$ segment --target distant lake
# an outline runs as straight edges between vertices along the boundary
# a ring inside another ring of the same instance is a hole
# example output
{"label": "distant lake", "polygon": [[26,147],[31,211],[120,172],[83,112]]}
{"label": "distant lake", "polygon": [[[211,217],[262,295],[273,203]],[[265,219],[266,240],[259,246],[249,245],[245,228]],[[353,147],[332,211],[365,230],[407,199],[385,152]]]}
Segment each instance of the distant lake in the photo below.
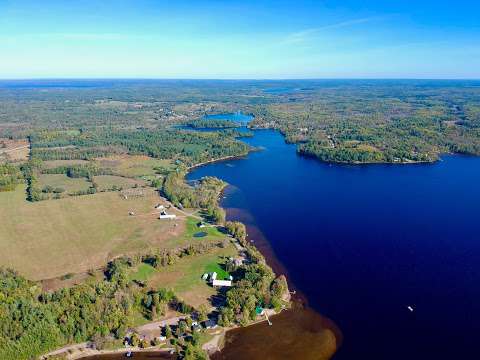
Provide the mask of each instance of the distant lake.
{"label": "distant lake", "polygon": [[[292,282],[308,299],[310,306],[334,321],[343,333],[343,344],[334,359],[478,359],[478,324],[480,317],[480,158],[461,156],[444,156],[439,163],[415,165],[371,165],[363,166],[333,165],[298,156],[293,145],[287,145],[278,131],[258,130],[253,138],[244,140],[252,145],[265,147],[264,151],[252,153],[243,159],[211,164],[194,170],[187,178],[194,179],[207,175],[219,177],[231,184],[222,205],[227,208],[229,218],[241,219],[249,225],[250,236],[262,250],[273,251]],[[268,246],[258,239],[268,239]]]}
{"label": "distant lake", "polygon": [[253,121],[253,116],[240,112],[236,112],[234,113],[230,113],[218,114],[208,115],[204,116],[204,119],[209,120],[225,120],[239,123],[245,125],[251,121],[252,119]]}

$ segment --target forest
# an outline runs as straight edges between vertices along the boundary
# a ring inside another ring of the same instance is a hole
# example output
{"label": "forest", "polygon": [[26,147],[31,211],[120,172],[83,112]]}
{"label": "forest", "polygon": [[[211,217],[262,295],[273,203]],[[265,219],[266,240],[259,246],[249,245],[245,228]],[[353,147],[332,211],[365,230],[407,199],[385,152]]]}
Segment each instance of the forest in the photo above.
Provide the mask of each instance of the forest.
{"label": "forest", "polygon": [[31,157],[39,160],[82,159],[87,160],[112,154],[125,153],[133,155],[140,154],[162,159],[172,159],[191,167],[198,163],[228,156],[245,155],[249,150],[248,146],[232,137],[217,133],[200,133],[188,131],[159,129],[155,130],[99,129],[94,130],[88,130],[72,133],[68,131],[41,131],[30,136],[32,149]]}
{"label": "forest", "polygon": [[[205,115],[237,111],[252,114],[256,117],[249,126],[253,128],[272,128],[280,130],[289,142],[298,144],[298,152],[324,161],[360,163],[379,162],[411,162],[436,161],[442,153],[458,153],[479,155],[480,151],[480,86],[478,81],[386,80],[212,81],[139,81],[59,81],[53,84],[45,84],[41,80],[34,82],[10,83],[0,81],[0,132],[4,137],[21,138],[33,135],[36,156],[45,159],[67,158],[84,159],[127,151],[155,156],[170,156],[175,152],[186,158],[200,158],[194,149],[203,142],[218,141],[220,147],[239,146],[229,142],[223,143],[212,135],[193,135],[171,131],[172,125],[179,124],[194,127],[215,127],[228,128],[236,124],[214,119],[204,120]],[[70,135],[47,141],[36,133],[46,129],[51,132],[63,131]],[[165,142],[166,146],[159,149],[156,141]],[[87,135],[91,131],[99,133],[97,138]],[[182,141],[191,142],[191,146],[179,146]],[[63,148],[60,155],[58,147],[72,146],[76,148]],[[37,91],[48,85],[48,92]]]}

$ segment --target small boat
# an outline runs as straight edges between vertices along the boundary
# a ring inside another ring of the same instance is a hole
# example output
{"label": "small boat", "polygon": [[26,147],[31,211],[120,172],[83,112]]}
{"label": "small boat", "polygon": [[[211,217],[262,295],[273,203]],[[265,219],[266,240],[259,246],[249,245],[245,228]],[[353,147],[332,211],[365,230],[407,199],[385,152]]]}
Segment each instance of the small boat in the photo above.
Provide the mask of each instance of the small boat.
{"label": "small boat", "polygon": [[407,306],[407,309],[411,312],[415,311],[413,310],[415,309],[411,306]]}

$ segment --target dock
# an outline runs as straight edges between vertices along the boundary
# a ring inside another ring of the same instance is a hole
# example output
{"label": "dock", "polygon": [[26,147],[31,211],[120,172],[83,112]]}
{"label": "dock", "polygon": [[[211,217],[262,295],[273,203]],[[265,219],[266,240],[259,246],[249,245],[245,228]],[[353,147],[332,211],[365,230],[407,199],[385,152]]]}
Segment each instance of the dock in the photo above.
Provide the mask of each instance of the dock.
{"label": "dock", "polygon": [[272,323],[268,317],[267,312],[264,312],[265,317],[270,327],[271,325],[272,327]]}

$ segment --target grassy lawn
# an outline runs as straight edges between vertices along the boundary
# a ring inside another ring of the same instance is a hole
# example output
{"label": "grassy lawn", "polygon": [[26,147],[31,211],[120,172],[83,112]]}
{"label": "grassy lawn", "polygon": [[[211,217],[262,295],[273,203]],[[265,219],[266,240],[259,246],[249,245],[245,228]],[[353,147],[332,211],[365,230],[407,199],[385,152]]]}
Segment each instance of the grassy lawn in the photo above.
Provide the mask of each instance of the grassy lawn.
{"label": "grassy lawn", "polygon": [[[200,220],[189,216],[186,220],[186,224],[185,232],[179,237],[171,239],[167,241],[166,246],[170,248],[179,247],[187,245],[193,242],[205,241],[210,242],[217,242],[228,237],[225,234],[219,231],[217,227],[212,226],[208,226],[201,228],[197,227]],[[195,234],[202,233],[202,232],[206,233],[206,236],[199,237],[195,237]]]}
{"label": "grassy lawn", "polygon": [[98,185],[100,191],[108,190],[115,186],[119,188],[125,189],[134,187],[135,185],[140,186],[146,185],[144,181],[135,179],[118,176],[106,175],[100,175],[93,178]]}
{"label": "grassy lawn", "polygon": [[147,281],[156,270],[155,268],[148,264],[142,263],[137,267],[136,271],[132,272],[129,277],[130,281],[134,280],[141,281]]}
{"label": "grassy lawn", "polygon": [[55,188],[63,188],[67,194],[71,194],[75,192],[83,190],[87,190],[92,184],[84,178],[70,178],[63,174],[43,174],[38,177],[39,185],[40,189],[47,185],[49,185]]}
{"label": "grassy lawn", "polygon": [[224,280],[229,278],[230,274],[224,270],[224,269],[220,263],[216,262],[212,262],[212,263],[207,264],[205,268],[204,269],[204,273],[211,273],[216,272],[217,274],[217,279],[220,280]]}
{"label": "grassy lawn", "polygon": [[210,252],[205,254],[186,257],[179,260],[174,264],[158,270],[150,274],[147,284],[155,288],[171,288],[181,298],[188,303],[196,307],[202,304],[208,304],[211,296],[216,294],[216,290],[211,287],[206,281],[202,279],[202,275],[209,269],[217,270],[221,269],[219,264],[223,263],[223,257],[229,257],[233,256],[237,253],[233,244],[229,243],[225,248],[213,248]]}
{"label": "grassy lawn", "polygon": [[[0,193],[0,266],[12,267],[24,275],[35,280],[57,277],[69,273],[75,273],[102,266],[113,257],[123,254],[171,246],[177,243],[174,239],[184,239],[185,220],[181,218],[171,221],[159,221],[154,210],[154,205],[163,201],[153,189],[146,189],[146,197],[123,199],[118,192],[111,192],[32,203],[25,201],[25,186],[18,186],[15,191]],[[135,212],[135,216],[129,216],[130,211]]]}

